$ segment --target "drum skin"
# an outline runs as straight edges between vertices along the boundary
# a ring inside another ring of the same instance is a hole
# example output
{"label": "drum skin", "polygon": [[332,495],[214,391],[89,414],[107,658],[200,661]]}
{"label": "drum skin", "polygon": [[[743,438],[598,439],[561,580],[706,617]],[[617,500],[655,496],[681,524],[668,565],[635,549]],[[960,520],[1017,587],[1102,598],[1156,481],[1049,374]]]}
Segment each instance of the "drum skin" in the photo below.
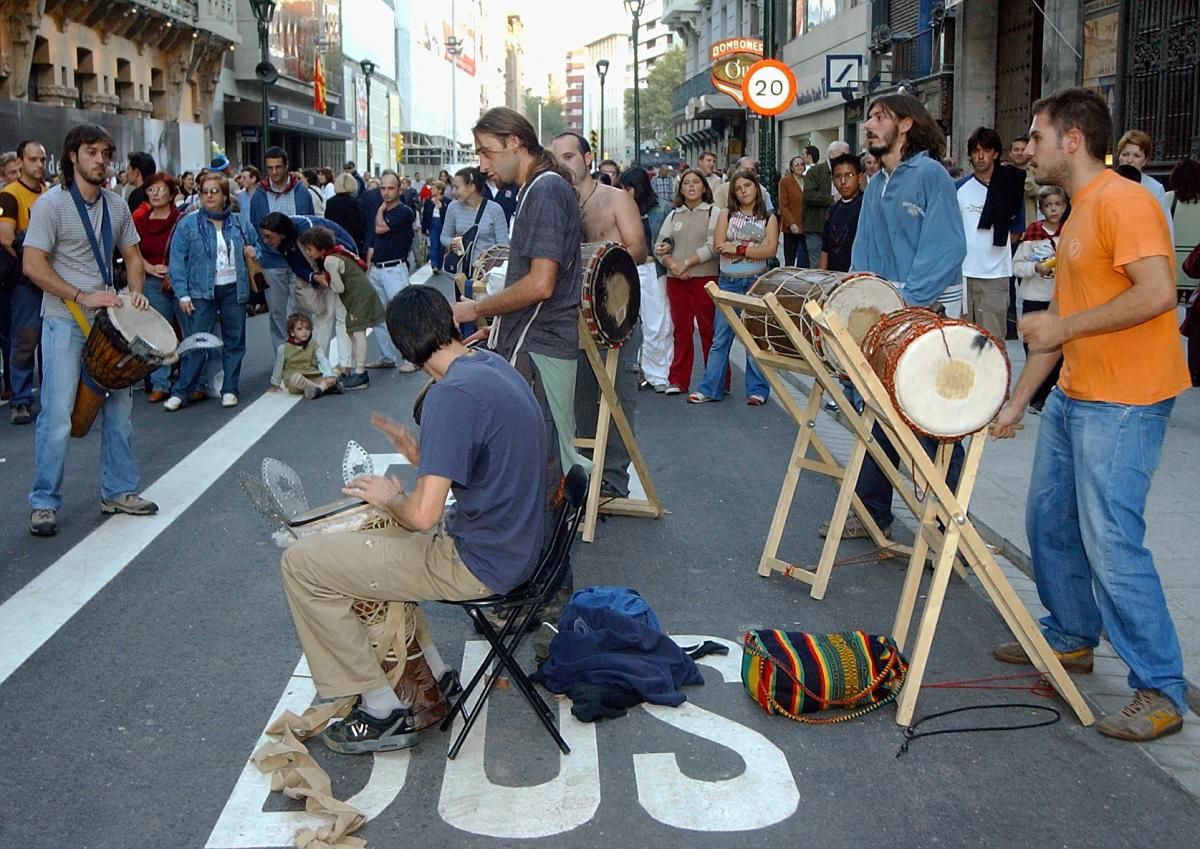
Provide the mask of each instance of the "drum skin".
{"label": "drum skin", "polygon": [[923,308],[910,308],[886,316],[871,329],[863,343],[864,355],[884,386],[901,417],[916,433],[942,441],[953,441],[980,430],[994,418],[1007,399],[1012,370],[1004,345],[982,327],[963,320],[945,318]]}
{"label": "drum skin", "polygon": [[599,347],[618,347],[630,338],[635,328],[640,314],[640,279],[637,265],[627,250],[617,242],[584,243],[581,247],[582,279],[581,308],[586,326]]}

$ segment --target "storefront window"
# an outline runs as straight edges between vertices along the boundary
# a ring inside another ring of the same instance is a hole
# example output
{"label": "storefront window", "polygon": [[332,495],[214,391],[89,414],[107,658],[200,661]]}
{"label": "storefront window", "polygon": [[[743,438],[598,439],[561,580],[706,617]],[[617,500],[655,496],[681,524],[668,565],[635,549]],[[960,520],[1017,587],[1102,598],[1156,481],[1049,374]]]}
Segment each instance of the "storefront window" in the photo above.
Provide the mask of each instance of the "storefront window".
{"label": "storefront window", "polygon": [[1083,86],[1094,90],[1104,97],[1110,109],[1115,112],[1115,90],[1118,55],[1118,13],[1115,9],[1084,20],[1084,35],[1082,81]]}
{"label": "storefront window", "polygon": [[813,27],[833,19],[836,14],[837,0],[795,0],[793,23],[793,37],[802,35],[807,32]]}

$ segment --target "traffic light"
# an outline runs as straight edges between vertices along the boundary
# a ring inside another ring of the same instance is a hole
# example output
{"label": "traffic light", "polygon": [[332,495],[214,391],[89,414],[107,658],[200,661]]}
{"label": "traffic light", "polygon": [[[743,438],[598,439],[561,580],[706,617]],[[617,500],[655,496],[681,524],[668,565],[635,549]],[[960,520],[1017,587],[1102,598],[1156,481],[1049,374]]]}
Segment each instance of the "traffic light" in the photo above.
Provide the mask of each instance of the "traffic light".
{"label": "traffic light", "polygon": [[588,138],[593,151],[597,153],[599,146],[599,137],[597,131],[594,129],[590,131]]}

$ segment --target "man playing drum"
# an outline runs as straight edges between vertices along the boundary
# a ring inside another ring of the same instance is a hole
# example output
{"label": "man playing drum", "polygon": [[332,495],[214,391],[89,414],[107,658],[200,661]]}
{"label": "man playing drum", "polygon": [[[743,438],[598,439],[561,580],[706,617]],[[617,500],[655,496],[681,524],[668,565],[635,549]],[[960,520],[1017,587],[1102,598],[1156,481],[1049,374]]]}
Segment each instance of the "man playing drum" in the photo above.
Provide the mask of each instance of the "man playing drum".
{"label": "man playing drum", "polygon": [[499,106],[485,112],[473,129],[481,169],[500,184],[521,184],[519,202],[510,225],[510,249],[504,289],[482,301],[464,299],[453,304],[454,320],[463,324],[495,316],[488,345],[508,360],[543,393],[555,426],[563,474],[576,464],[588,465],[575,452],[575,402],[581,286],[580,265],[581,221],[575,194],[549,151],[543,148],[530,122],[514,110]]}
{"label": "man playing drum", "polygon": [[[406,287],[389,303],[386,326],[399,352],[435,379],[424,400],[419,443],[406,429],[376,413],[371,420],[417,468],[417,486],[408,494],[396,478],[360,474],[342,491],[392,515],[400,527],[309,536],[289,547],[282,557],[283,586],[318,692],[325,698],[359,695],[361,700],[344,721],[327,729],[322,738],[332,750],[349,754],[406,749],[418,742],[410,706],[400,702],[370,644],[367,629],[351,608],[356,599],[383,601],[468,600],[511,591],[530,576],[542,546],[546,444],[542,412],[527,382],[495,352],[464,347],[445,298],[431,287]],[[435,652],[425,651],[432,672],[440,681],[449,669]],[[452,490],[457,504],[442,516],[447,497]]]}
{"label": "man playing drum", "polygon": [[[868,181],[851,256],[851,271],[869,271],[895,283],[909,306],[942,307],[951,318],[961,313],[961,267],[967,248],[954,183],[940,162],[945,150],[945,137],[923,105],[912,95],[896,94],[879,97],[871,104],[866,125],[867,149],[882,162],[883,178]],[[865,456],[855,490],[878,526],[888,535],[892,520],[893,486],[870,454]],[[955,488],[963,460],[962,444],[955,443],[947,482]],[[841,535],[846,539],[867,537],[867,531],[858,518],[851,513]],[[873,433],[894,464],[898,458],[894,449],[877,426]],[[931,457],[937,445],[933,439],[917,434]]]}
{"label": "man playing drum", "polygon": [[[1007,405],[997,415],[992,436],[1011,437],[1033,394],[1063,355],[1063,369],[1043,408],[1027,503],[1026,523],[1039,597],[1049,614],[1040,621],[1047,641],[1067,669],[1089,673],[1102,630],[1129,669],[1128,685],[1137,692],[1128,707],[1097,722],[1096,729],[1110,737],[1144,742],[1180,730],[1188,696],[1180,647],[1152,556],[1144,544],[1144,508],[1175,397],[1191,385],[1175,322],[1176,287],[1167,219],[1153,196],[1106,168],[1104,158],[1111,135],[1111,117],[1105,100],[1090,89],[1067,89],[1035,103],[1027,152],[1037,183],[1064,187],[1074,207],[1060,234],[1054,296],[1048,310],[1025,316],[1019,325],[1031,355]],[[995,648],[996,658],[1011,663],[1031,662],[1017,643]]]}
{"label": "man playing drum", "polygon": [[[603,185],[592,177],[592,150],[586,139],[573,132],[566,132],[553,139],[552,151],[560,166],[570,174],[578,200],[582,223],[583,241],[588,243],[606,241],[618,242],[626,248],[637,265],[647,259],[647,246],[640,212],[631,194],[618,187]],[[577,435],[584,438],[594,438],[600,398],[599,387],[585,354],[581,350],[575,400]],[[634,425],[637,395],[636,357],[641,345],[640,329],[635,329],[634,335],[621,346],[615,389],[632,429]],[[601,490],[607,496],[626,497],[629,491],[629,453],[613,424],[610,430]]]}
{"label": "man playing drum", "polygon": [[[33,207],[24,244],[23,268],[25,276],[43,290],[41,346],[44,352],[40,413],[36,422],[35,446],[36,477],[28,499],[31,511],[30,530],[37,537],[57,534],[57,513],[63,502],[61,490],[75,394],[79,384],[85,335],[79,323],[94,317],[96,311],[112,307],[126,309],[113,288],[113,247],[124,259],[132,308],[148,311],[150,304],[143,294],[144,268],[129,208],[116,193],[104,189],[115,143],[105,129],[92,123],[75,126],[64,139],[60,185],[46,191]],[[151,516],[159,507],[137,494],[140,473],[131,448],[132,392],[124,390],[110,393],[104,403],[101,443],[101,512]]]}

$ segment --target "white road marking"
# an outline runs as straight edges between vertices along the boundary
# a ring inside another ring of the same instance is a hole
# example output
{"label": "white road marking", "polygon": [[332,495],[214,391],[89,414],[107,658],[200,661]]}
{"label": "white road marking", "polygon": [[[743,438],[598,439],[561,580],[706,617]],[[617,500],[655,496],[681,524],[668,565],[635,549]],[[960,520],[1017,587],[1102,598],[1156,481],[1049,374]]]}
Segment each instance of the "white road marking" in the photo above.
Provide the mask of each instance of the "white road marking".
{"label": "white road marking", "polygon": [[[799,793],[785,754],[763,735],[732,720],[686,702],[675,709],[647,703],[641,706],[654,717],[680,730],[716,743],[737,753],[745,765],[743,772],[732,778],[717,780],[701,780],[688,777],[678,768],[678,755],[671,753],[634,753],[633,758],[639,804],[656,820],[679,829],[710,832],[751,831],[769,827],[790,817],[798,809]],[[712,655],[698,659],[697,663],[710,666],[719,672],[726,683],[741,683],[742,647],[728,640],[717,640],[730,648],[728,656]],[[711,637],[685,635],[672,637],[683,646],[699,643]],[[746,806],[746,799],[755,799],[755,805]]]}
{"label": "white road marking", "polygon": [[[570,714],[571,702],[563,698],[558,701],[559,729],[572,751],[570,755],[559,754],[559,773],[553,779],[535,786],[505,786],[494,783],[487,774],[484,761],[488,708],[487,704],[455,760],[447,760],[438,811],[445,823],[470,833],[501,838],[535,838],[564,833],[587,823],[595,814],[601,801],[596,730],[594,725],[581,722]],[[465,644],[461,680],[469,681],[487,654],[487,642],[472,640]],[[518,743],[519,747],[536,746],[555,751],[555,742],[539,727],[534,738]],[[455,721],[447,744],[452,744],[464,724],[460,716]],[[470,708],[474,709],[481,686],[472,697]],[[521,699],[520,710],[532,711]]]}
{"label": "white road marking", "polygon": [[143,496],[158,503],[161,511],[152,517],[113,516],[0,606],[0,685],[164,531],[297,403],[300,397],[286,393],[267,393],[246,408],[144,491]]}
{"label": "white road marking", "polygon": [[[260,847],[292,847],[295,833],[300,828],[321,828],[330,820],[301,811],[264,812],[263,808],[271,793],[271,779],[248,759],[226,804],[206,843],[206,849],[256,849]],[[411,758],[410,750],[374,754],[371,775],[362,790],[347,801],[372,819],[384,811],[404,787]],[[301,715],[312,703],[317,693],[303,655],[270,717],[272,721],[287,709]],[[254,749],[272,740],[263,733],[255,744]],[[308,743],[309,747],[324,745],[315,740]]]}

